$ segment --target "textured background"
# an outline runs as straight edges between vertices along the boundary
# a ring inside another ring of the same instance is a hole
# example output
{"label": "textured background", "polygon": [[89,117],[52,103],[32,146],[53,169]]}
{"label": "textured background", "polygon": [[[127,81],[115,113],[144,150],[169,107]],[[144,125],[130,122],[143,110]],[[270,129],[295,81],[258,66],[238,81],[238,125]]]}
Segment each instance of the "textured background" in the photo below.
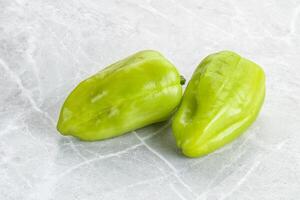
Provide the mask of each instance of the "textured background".
{"label": "textured background", "polygon": [[[183,1],[161,0],[136,1],[132,0],[65,0],[0,0],[0,200],[73,200],[77,199],[94,200],[150,199],[175,200],[206,199],[210,200],[223,199],[295,200],[300,198],[300,40],[300,0],[255,0],[243,1],[237,0],[219,1],[187,0]],[[202,58],[210,53],[225,49],[233,50],[258,63],[264,68],[267,76],[267,95],[263,109],[257,121],[242,137],[219,151],[203,158],[189,159],[182,156],[175,146],[168,122],[146,128],[114,139],[99,142],[87,143],[59,135],[55,128],[60,107],[69,91],[82,79],[98,71],[107,65],[142,49],[155,49],[160,51],[175,64],[186,78],[190,78],[193,71]]]}

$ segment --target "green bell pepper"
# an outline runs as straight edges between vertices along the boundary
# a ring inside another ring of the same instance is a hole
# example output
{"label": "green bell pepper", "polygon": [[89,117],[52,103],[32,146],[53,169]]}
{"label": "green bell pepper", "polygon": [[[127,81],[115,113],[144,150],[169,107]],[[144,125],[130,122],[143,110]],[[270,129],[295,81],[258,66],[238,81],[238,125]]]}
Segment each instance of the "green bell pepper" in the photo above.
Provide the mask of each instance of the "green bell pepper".
{"label": "green bell pepper", "polygon": [[196,157],[204,155],[214,151],[235,139],[253,123],[257,116],[263,103],[265,94],[265,76],[263,70],[256,64],[244,58],[233,52],[227,51],[224,51],[207,56],[198,66],[189,82],[178,110],[173,118],[172,125],[173,133],[176,139],[177,146],[182,149],[183,154],[190,157]]}
{"label": "green bell pepper", "polygon": [[179,74],[176,68],[158,52],[149,50],[145,50],[137,53],[111,65],[98,73],[83,81],[72,91],[63,104],[58,121],[57,128],[60,133],[64,135],[71,135],[81,139],[91,141],[104,139],[114,137],[150,124],[166,120],[174,111],[180,102],[182,95],[182,89],[181,85],[185,81]]}

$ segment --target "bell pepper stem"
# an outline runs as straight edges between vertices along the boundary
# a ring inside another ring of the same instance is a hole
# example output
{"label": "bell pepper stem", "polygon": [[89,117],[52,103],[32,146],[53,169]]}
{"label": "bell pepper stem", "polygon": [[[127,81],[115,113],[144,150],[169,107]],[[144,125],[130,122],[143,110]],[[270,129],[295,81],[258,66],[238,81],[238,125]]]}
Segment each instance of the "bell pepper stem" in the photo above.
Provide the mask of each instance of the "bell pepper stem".
{"label": "bell pepper stem", "polygon": [[183,85],[185,84],[186,80],[183,75],[180,75],[180,84]]}

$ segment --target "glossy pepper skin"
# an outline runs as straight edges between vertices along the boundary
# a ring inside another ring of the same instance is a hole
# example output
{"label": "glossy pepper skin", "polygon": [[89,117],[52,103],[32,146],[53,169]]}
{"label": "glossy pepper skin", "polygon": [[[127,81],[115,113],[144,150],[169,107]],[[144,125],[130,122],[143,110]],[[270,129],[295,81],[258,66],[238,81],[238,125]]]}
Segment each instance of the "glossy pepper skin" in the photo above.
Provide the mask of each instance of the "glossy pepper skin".
{"label": "glossy pepper skin", "polygon": [[208,56],[199,64],[187,86],[180,106],[173,119],[172,124],[173,131],[178,147],[182,149],[183,154],[189,157],[195,157],[202,156],[214,151],[235,139],[253,123],[257,116],[263,103],[265,94],[265,76],[263,70],[256,64],[246,59],[231,51],[222,51]]}
{"label": "glossy pepper skin", "polygon": [[64,135],[71,135],[81,139],[91,141],[104,139],[114,137],[150,124],[166,120],[173,112],[180,102],[182,95],[182,88],[181,86],[182,80],[176,68],[158,52],[150,50],[146,50],[137,53],[115,63],[80,83],[69,95],[62,106],[57,127],[58,131]]}

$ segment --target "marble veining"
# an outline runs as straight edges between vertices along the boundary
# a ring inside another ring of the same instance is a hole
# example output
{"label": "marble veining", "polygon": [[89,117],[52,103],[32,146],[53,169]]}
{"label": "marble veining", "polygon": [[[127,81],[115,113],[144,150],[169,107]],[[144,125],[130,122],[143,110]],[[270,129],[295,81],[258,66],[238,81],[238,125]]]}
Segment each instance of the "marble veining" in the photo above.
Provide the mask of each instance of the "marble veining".
{"label": "marble veining", "polygon": [[[109,1],[99,0],[64,0],[0,0],[0,178],[0,200],[73,200],[77,199],[94,200],[151,199],[172,200],[238,200],[243,199],[298,200],[300,196],[300,63],[300,0],[268,0],[264,1],[214,0],[210,1],[198,0],[177,1],[173,0],[113,0]],[[71,137],[62,137],[56,130],[56,124],[60,108],[68,93],[82,80],[118,60],[143,49],[154,49],[163,53],[179,70],[188,80],[199,62],[208,54],[225,49],[232,50],[260,64],[265,69],[267,80],[267,93],[265,103],[258,119],[245,134],[229,145],[207,156],[195,159],[184,158],[176,147],[169,121],[146,127],[116,138],[97,142],[83,142]]]}

